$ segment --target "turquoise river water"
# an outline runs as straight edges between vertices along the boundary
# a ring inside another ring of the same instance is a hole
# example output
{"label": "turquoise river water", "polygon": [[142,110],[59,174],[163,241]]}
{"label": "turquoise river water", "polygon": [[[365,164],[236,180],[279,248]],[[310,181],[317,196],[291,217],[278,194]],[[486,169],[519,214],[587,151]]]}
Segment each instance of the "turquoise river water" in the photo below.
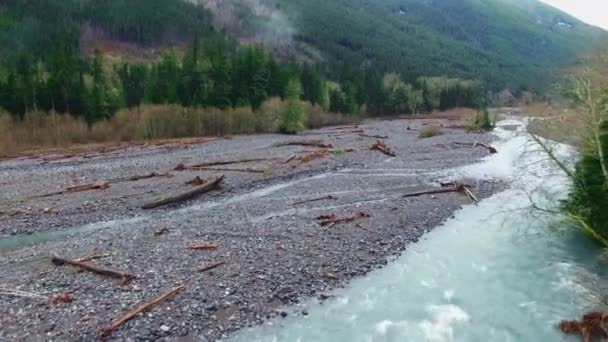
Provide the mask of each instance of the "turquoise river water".
{"label": "turquoise river water", "polygon": [[[508,189],[482,201],[478,206],[470,205],[456,212],[455,217],[429,233],[417,244],[409,246],[405,253],[387,266],[353,282],[347,288],[336,291],[334,297],[323,304],[313,301],[296,309],[308,311],[308,316],[296,315],[272,321],[262,326],[242,331],[233,338],[234,342],[269,341],[319,342],[358,341],[427,341],[432,342],[455,341],[579,341],[581,337],[565,337],[555,328],[560,319],[577,317],[587,310],[597,308],[603,301],[600,249],[574,230],[564,228],[557,217],[531,208],[533,202],[544,207],[556,207],[556,202],[566,194],[568,182],[529,140],[521,121],[510,119],[501,121],[495,133],[499,140],[494,144],[500,152],[476,164],[446,172],[446,176],[502,179],[510,184]],[[557,145],[557,152],[572,159],[573,153],[567,146]]]}

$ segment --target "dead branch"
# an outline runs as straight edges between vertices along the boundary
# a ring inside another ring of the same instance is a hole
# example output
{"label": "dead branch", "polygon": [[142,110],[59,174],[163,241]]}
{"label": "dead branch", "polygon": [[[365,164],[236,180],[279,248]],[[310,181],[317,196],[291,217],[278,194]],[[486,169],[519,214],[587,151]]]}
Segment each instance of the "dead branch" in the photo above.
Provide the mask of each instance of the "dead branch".
{"label": "dead branch", "polygon": [[323,158],[327,158],[331,155],[329,150],[319,150],[317,151],[313,151],[306,154],[298,158],[298,159],[301,165],[302,164],[310,162],[314,160]]}
{"label": "dead branch", "polygon": [[68,259],[60,257],[56,255],[51,255],[51,262],[57,265],[62,265],[67,264],[81,268],[98,274],[120,279],[125,283],[130,280],[135,278],[135,276],[131,274],[115,270],[94,265],[86,263]]}
{"label": "dead branch", "polygon": [[154,235],[157,236],[165,235],[170,233],[169,229],[165,227],[162,228],[158,231],[155,232]]}
{"label": "dead branch", "polygon": [[93,190],[104,190],[110,188],[110,183],[106,182],[100,182],[98,183],[88,184],[71,187],[68,187],[65,192],[71,193],[76,192],[86,191]]}
{"label": "dead branch", "polygon": [[274,147],[291,146],[304,146],[308,147],[329,148],[333,148],[333,145],[324,143],[320,140],[308,140],[306,141],[294,141],[279,143],[273,145]]}
{"label": "dead branch", "polygon": [[197,176],[191,180],[186,182],[185,184],[188,185],[198,186],[203,185],[206,183],[206,180],[201,178],[198,176]]}
{"label": "dead branch", "polygon": [[158,177],[169,178],[173,177],[173,175],[169,173],[162,173],[152,172],[152,173],[144,175],[136,175],[128,177],[120,178],[113,179],[108,182],[112,183],[125,182],[133,181],[137,181],[141,180],[154,178]]}
{"label": "dead branch", "polygon": [[355,125],[357,124],[353,125],[346,125],[334,127],[330,127],[327,129],[331,130],[335,130],[350,129],[358,129],[359,127],[359,125]]}
{"label": "dead branch", "polygon": [[297,157],[297,156],[298,155],[294,154],[292,155],[288,158],[288,159],[283,162],[283,164],[287,164]]}
{"label": "dead branch", "polygon": [[479,146],[485,148],[492,154],[494,154],[498,152],[495,148],[491,146],[484,143],[478,142],[473,143],[457,142],[453,142],[450,144],[456,145],[467,146],[471,147],[475,147]]}
{"label": "dead branch", "polygon": [[335,200],[339,199],[335,196],[331,195],[327,195],[319,198],[317,198],[301,201],[292,203],[291,205],[293,206],[302,204],[314,202],[326,200]]}
{"label": "dead branch", "polygon": [[113,254],[110,253],[101,253],[97,254],[93,254],[75,259],[74,260],[78,262],[86,262],[98,259],[109,257]]}
{"label": "dead branch", "polygon": [[0,295],[7,295],[12,296],[29,298],[38,299],[48,300],[50,298],[49,297],[36,293],[23,291],[19,290],[1,287],[0,288]]}
{"label": "dead branch", "polygon": [[201,168],[215,166],[229,165],[247,163],[265,161],[269,160],[266,158],[255,158],[251,159],[242,159],[238,160],[222,161],[218,161],[203,163],[201,163],[189,166],[189,168]]}
{"label": "dead branch", "polygon": [[202,167],[192,167],[192,169],[208,171],[216,171],[231,172],[235,172],[256,173],[263,173],[267,172],[265,170],[250,168],[241,169],[237,168],[222,168]]}
{"label": "dead branch", "polygon": [[370,149],[379,151],[389,156],[395,157],[397,155],[395,151],[394,151],[389,147],[381,140],[377,140],[376,143],[374,143]]}
{"label": "dead branch", "polygon": [[358,136],[364,137],[380,139],[388,139],[389,137],[390,136],[384,135],[371,135],[363,133],[362,133]]}
{"label": "dead branch", "polygon": [[143,205],[142,208],[145,209],[151,209],[166,205],[182,202],[193,198],[216,189],[219,187],[224,178],[224,175],[216,178],[193,190],[180,194],[157,200]]}
{"label": "dead branch", "polygon": [[562,332],[569,335],[580,334],[584,342],[590,342],[596,339],[602,339],[608,337],[608,312],[591,312],[584,315],[581,321],[565,321],[560,322],[559,327]]}
{"label": "dead branch", "polygon": [[476,142],[474,146],[480,146],[486,148],[491,154],[495,154],[499,152],[493,147],[484,143],[478,142]]}
{"label": "dead branch", "polygon": [[198,270],[198,272],[204,272],[208,271],[225,264],[225,262],[221,261],[222,262],[218,262],[207,265]]}
{"label": "dead branch", "polygon": [[439,194],[444,193],[459,192],[463,192],[465,187],[465,186],[461,185],[457,185],[457,186],[448,187],[437,189],[423,191],[417,192],[408,193],[402,196],[402,197],[406,198],[411,197],[417,197],[425,195]]}
{"label": "dead branch", "polygon": [[123,324],[128,321],[134,318],[139,314],[149,309],[153,306],[157,305],[168,299],[171,296],[179,291],[184,288],[183,284],[173,288],[159,297],[153,301],[142,305],[135,309],[113,323],[109,326],[103,328],[101,332],[101,337],[106,337]]}
{"label": "dead branch", "polygon": [[66,190],[53,193],[46,194],[38,196],[34,196],[33,198],[49,197],[59,195],[63,195],[63,194],[80,192],[94,190],[105,190],[111,187],[110,182],[99,182],[97,183],[93,183],[70,187],[66,188]]}
{"label": "dead branch", "polygon": [[213,250],[217,249],[218,245],[214,243],[204,243],[202,244],[197,244],[189,246],[188,249],[195,250]]}
{"label": "dead branch", "polygon": [[349,223],[359,219],[372,217],[369,213],[361,212],[357,213],[357,214],[345,217],[340,218],[335,214],[327,214],[321,215],[316,218],[321,226],[327,226],[330,228],[336,225],[340,224]]}
{"label": "dead branch", "polygon": [[0,216],[5,216],[12,217],[21,214],[21,211],[19,210],[11,210],[7,211],[0,211]]}
{"label": "dead branch", "polygon": [[479,200],[466,185],[463,185],[462,190],[463,188],[463,191],[471,201],[477,205],[480,201]]}

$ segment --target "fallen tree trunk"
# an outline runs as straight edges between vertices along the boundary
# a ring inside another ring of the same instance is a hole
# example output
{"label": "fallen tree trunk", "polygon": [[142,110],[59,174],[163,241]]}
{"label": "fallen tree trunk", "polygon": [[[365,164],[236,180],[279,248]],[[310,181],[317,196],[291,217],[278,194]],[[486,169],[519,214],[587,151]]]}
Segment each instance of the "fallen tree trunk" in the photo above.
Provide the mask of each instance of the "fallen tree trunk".
{"label": "fallen tree trunk", "polygon": [[222,262],[218,262],[207,265],[198,270],[198,272],[205,272],[213,269],[225,264],[225,262],[221,261]]}
{"label": "fallen tree trunk", "polygon": [[292,203],[291,205],[293,206],[302,204],[314,202],[326,200],[337,200],[337,197],[336,197],[332,195],[328,195],[318,198],[317,198],[301,201]]}
{"label": "fallen tree trunk", "polygon": [[116,321],[109,326],[103,328],[101,332],[101,337],[107,337],[107,336],[126,322],[134,318],[139,314],[151,308],[152,306],[157,305],[166,300],[171,296],[179,291],[184,288],[183,284],[173,288],[159,297],[153,301],[149,303],[145,303]]}
{"label": "fallen tree trunk", "polygon": [[275,144],[274,147],[291,146],[304,146],[309,147],[328,148],[333,148],[333,145],[329,144],[326,144],[319,140],[309,140],[307,141],[293,141]]}
{"label": "fallen tree trunk", "polygon": [[53,254],[50,261],[57,265],[70,264],[68,265],[76,266],[89,271],[102,275],[120,279],[124,282],[128,282],[130,280],[135,278],[135,276],[131,274],[115,270],[94,265],[82,262],[61,257]]}
{"label": "fallen tree trunk", "polygon": [[224,178],[224,174],[223,176],[218,177],[212,181],[210,181],[203,185],[192,190],[178,195],[172,196],[154,201],[143,205],[141,209],[153,209],[158,207],[181,202],[191,199],[200,195],[211,191],[217,189],[220,185]]}

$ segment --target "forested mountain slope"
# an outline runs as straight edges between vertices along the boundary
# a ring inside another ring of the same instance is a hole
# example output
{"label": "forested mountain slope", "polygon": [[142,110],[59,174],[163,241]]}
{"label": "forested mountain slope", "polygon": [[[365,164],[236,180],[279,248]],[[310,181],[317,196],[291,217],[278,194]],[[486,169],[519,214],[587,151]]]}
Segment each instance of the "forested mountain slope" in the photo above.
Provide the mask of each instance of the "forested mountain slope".
{"label": "forested mountain slope", "polygon": [[[572,63],[601,40],[605,41],[607,32],[586,24],[558,10],[535,0],[334,0],[238,0],[230,5],[239,8],[240,15],[248,18],[240,33],[250,37],[252,17],[281,18],[281,23],[276,29],[293,35],[294,44],[307,45],[321,52],[321,59],[327,61],[336,76],[341,72],[348,73],[350,69],[375,68],[385,71],[398,71],[407,81],[414,81],[419,75],[445,75],[462,78],[484,80],[494,91],[509,86],[513,91],[522,88],[541,88],[547,85],[547,75],[553,68]],[[218,0],[197,0],[214,12],[222,9]],[[238,34],[235,23],[233,17],[229,29]],[[244,11],[247,6],[253,11]]]}

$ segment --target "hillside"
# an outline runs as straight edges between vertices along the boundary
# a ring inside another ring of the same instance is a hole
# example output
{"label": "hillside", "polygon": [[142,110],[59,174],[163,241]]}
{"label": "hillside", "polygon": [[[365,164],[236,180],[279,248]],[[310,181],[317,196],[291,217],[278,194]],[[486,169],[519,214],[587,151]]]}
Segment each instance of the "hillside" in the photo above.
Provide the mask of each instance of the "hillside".
{"label": "hillside", "polygon": [[[230,4],[234,8],[238,2],[240,16],[246,15],[250,20],[227,20],[227,7],[217,6],[220,0],[197,0],[215,13],[222,13],[224,27],[242,37],[252,38],[252,18],[282,18],[275,31],[286,32],[293,38],[291,46],[305,46],[307,51],[321,51],[318,60],[328,61],[335,76],[340,76],[338,70],[367,68],[401,72],[406,80],[413,81],[420,75],[445,75],[462,78],[483,80],[494,90],[506,87],[516,90],[523,88],[543,88],[547,83],[547,75],[555,67],[574,62],[579,54],[589,50],[600,39],[606,39],[606,32],[586,24],[560,11],[535,0],[391,0],[379,1],[357,0],[240,0]],[[258,26],[257,32],[269,30]],[[258,20],[264,24],[270,20]]]}

